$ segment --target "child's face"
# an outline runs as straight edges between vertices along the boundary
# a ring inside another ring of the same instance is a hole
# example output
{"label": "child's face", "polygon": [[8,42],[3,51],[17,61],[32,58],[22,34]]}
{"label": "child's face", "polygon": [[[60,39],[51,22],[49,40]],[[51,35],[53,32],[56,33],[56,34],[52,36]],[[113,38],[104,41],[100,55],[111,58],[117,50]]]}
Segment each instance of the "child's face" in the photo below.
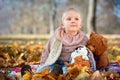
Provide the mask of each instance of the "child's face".
{"label": "child's face", "polygon": [[62,21],[62,26],[65,30],[66,33],[75,35],[75,33],[76,35],[79,29],[80,29],[82,25],[80,17],[80,14],[75,11],[71,10],[72,11],[69,11],[63,14]]}

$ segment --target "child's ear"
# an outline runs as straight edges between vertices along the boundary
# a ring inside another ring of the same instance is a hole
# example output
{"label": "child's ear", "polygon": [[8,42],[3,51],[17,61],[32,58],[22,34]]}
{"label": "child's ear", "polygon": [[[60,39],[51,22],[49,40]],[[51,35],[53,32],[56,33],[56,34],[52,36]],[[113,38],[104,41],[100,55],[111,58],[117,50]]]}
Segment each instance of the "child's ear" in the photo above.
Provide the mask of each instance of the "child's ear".
{"label": "child's ear", "polygon": [[83,25],[81,22],[80,26],[82,27]]}
{"label": "child's ear", "polygon": [[80,27],[82,28],[83,24],[82,26],[82,22],[81,21]]}
{"label": "child's ear", "polygon": [[62,22],[60,26],[63,28],[64,28],[64,26]]}
{"label": "child's ear", "polygon": [[63,23],[61,23],[61,26],[63,26]]}

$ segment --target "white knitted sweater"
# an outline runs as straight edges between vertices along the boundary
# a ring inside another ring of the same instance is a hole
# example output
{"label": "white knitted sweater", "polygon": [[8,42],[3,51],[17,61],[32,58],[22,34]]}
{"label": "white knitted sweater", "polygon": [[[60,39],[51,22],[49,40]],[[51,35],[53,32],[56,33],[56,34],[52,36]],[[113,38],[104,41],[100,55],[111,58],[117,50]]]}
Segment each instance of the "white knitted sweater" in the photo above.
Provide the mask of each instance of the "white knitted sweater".
{"label": "white knitted sweater", "polygon": [[38,67],[37,72],[39,72],[43,70],[49,66],[56,62],[56,61],[60,55],[62,48],[62,43],[57,39],[56,38],[51,46],[50,53],[45,63],[46,64],[40,65],[39,64],[39,69]]}

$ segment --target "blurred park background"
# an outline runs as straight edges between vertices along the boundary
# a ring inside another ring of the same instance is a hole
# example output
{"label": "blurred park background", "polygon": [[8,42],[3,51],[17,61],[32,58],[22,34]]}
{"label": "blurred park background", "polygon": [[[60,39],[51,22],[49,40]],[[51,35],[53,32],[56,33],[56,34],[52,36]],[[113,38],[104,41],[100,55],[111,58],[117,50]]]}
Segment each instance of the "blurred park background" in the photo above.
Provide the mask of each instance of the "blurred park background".
{"label": "blurred park background", "polygon": [[[40,57],[43,49],[48,39],[53,35],[56,28],[60,26],[62,13],[67,9],[71,7],[76,8],[79,12],[81,16],[83,24],[82,30],[83,30],[89,38],[89,34],[93,31],[97,33],[99,33],[106,37],[108,40],[108,48],[105,53],[109,55],[108,56],[110,60],[111,66],[110,64],[110,69],[120,73],[120,0],[0,0],[0,77],[2,80],[12,80],[10,79],[2,79],[3,77],[4,78],[3,74],[6,76],[12,76],[13,80],[20,80],[20,77],[17,76],[17,73],[21,71],[20,70],[17,72],[13,74],[13,72],[15,72],[16,67],[20,67],[18,69],[22,67],[23,65],[28,64],[32,66],[33,65],[38,65],[40,62]],[[32,68],[33,72],[35,71],[37,67]],[[119,80],[117,79],[110,79],[113,80]],[[115,73],[111,74],[112,75]]]}
{"label": "blurred park background", "polygon": [[[108,38],[108,50],[105,52],[108,54],[111,61],[118,61],[120,62],[120,16],[120,0],[0,0],[0,57],[7,59],[14,59],[20,64],[24,62],[39,62],[41,53],[44,46],[46,42],[54,32],[57,27],[60,26],[62,12],[63,13],[67,8],[72,7],[76,8],[80,12],[83,24],[83,31],[89,36],[90,31],[94,31],[101,34],[107,38]],[[21,58],[23,62],[19,62],[20,60]],[[13,62],[9,65],[13,66]]]}
{"label": "blurred park background", "polygon": [[120,34],[120,0],[0,0],[0,34],[50,34],[50,33],[52,34],[56,28],[60,25],[61,19],[61,15],[65,9],[70,7],[74,7],[79,10],[80,13],[82,18],[83,24],[83,29],[86,33],[92,29],[98,33],[107,34]]}

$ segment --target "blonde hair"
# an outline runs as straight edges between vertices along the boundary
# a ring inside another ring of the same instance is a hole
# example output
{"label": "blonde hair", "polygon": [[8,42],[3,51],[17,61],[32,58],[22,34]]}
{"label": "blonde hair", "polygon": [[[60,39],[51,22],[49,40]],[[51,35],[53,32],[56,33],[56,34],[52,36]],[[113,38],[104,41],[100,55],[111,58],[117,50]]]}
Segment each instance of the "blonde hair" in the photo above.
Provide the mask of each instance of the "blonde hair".
{"label": "blonde hair", "polygon": [[68,8],[67,10],[63,12],[62,17],[62,21],[63,21],[65,14],[70,11],[74,11],[78,13],[79,13],[80,16],[80,14],[78,10],[74,8]]}

